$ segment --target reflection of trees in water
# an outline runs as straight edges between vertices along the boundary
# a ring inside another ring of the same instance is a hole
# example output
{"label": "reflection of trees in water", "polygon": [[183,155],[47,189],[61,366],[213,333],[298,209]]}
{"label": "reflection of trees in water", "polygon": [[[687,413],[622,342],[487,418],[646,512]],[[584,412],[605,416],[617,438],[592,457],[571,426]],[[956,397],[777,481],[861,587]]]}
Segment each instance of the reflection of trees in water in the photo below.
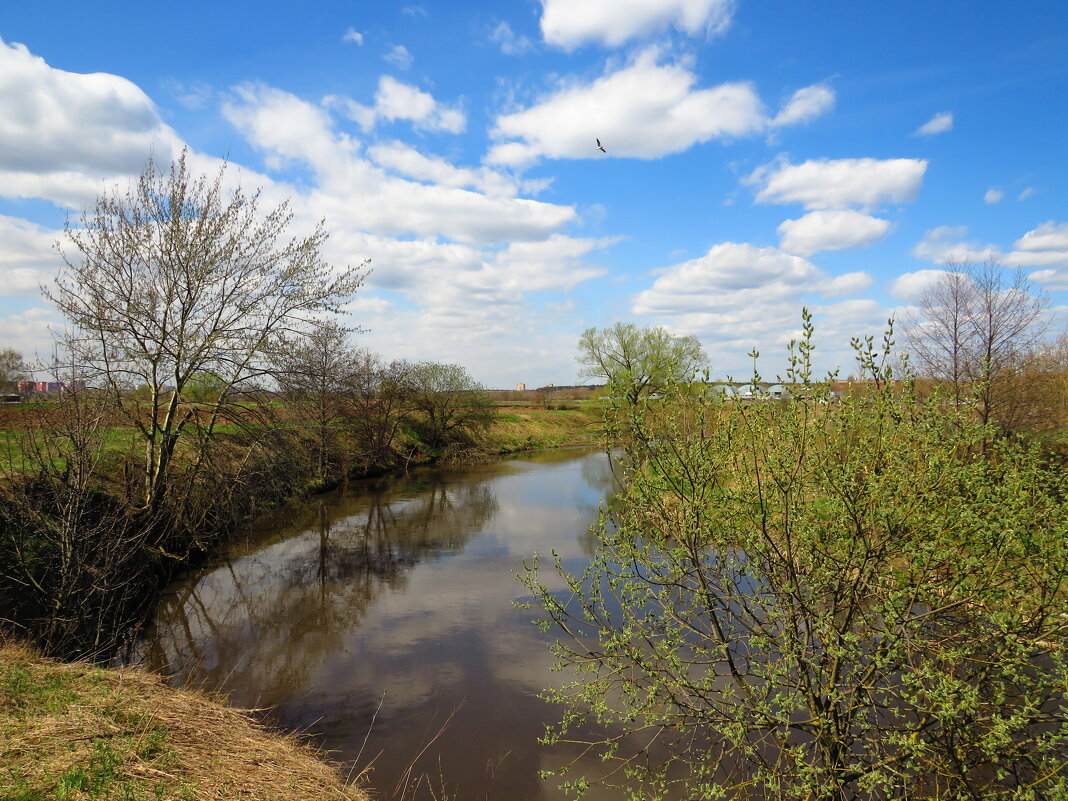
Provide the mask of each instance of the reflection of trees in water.
{"label": "reflection of trees in water", "polygon": [[[149,663],[179,673],[178,680],[233,690],[234,704],[274,707],[273,720],[284,728],[320,733],[318,743],[340,760],[358,761],[357,772],[375,757],[371,782],[385,797],[415,755],[422,753],[413,774],[423,782],[407,801],[433,801],[425,778],[431,775],[438,798],[443,783],[455,798],[502,798],[525,801],[547,797],[537,771],[580,754],[567,746],[549,757],[536,741],[556,713],[534,694],[546,653],[536,631],[507,603],[520,586],[511,584],[514,567],[502,568],[516,554],[488,538],[476,548],[466,545],[489,524],[504,539],[514,516],[524,537],[537,524],[574,544],[571,513],[560,515],[561,502],[595,508],[592,496],[577,484],[584,481],[602,492],[614,483],[606,456],[562,451],[536,454],[446,474],[420,470],[410,481],[377,481],[370,492],[332,495],[274,512],[225,564],[177,586],[163,601]],[[440,573],[413,571],[412,566],[466,548],[468,552]],[[423,753],[423,747],[458,705],[459,710],[440,739]],[[530,469],[534,466],[576,461],[581,463],[562,471]],[[498,514],[498,499],[520,514]],[[604,766],[598,761],[589,771],[599,775]],[[510,480],[490,486],[500,476]]]}
{"label": "reflection of trees in water", "polygon": [[591,489],[598,490],[601,495],[606,497],[618,491],[621,487],[620,465],[617,458],[617,454],[605,454],[603,458],[590,458],[582,460],[580,469],[583,479]]}
{"label": "reflection of trees in water", "polygon": [[234,700],[244,704],[274,703],[307,683],[311,672],[341,650],[344,636],[357,629],[370,604],[385,590],[404,587],[409,569],[427,558],[462,549],[469,539],[483,528],[498,508],[489,484],[446,485],[440,481],[423,487],[416,498],[400,498],[394,491],[318,504],[316,523],[296,535],[189,580],[164,596],[158,608],[155,627],[139,656],[150,668],[175,675],[183,682],[193,681],[241,692]]}
{"label": "reflection of trees in water", "polygon": [[[600,506],[610,511],[618,502],[622,485],[622,466],[618,458],[623,455],[617,452],[606,456],[602,459],[585,459],[580,466],[583,480],[592,488],[599,491],[601,498]],[[578,543],[585,556],[592,556],[596,550],[600,537],[592,525],[578,533]]]}

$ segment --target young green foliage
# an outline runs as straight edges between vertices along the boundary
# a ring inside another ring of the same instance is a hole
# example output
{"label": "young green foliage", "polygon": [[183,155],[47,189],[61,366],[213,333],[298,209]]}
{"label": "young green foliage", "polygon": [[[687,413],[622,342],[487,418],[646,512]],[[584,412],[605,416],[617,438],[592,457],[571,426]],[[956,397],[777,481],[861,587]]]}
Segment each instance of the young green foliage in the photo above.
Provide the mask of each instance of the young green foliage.
{"label": "young green foliage", "polygon": [[707,364],[707,358],[695,336],[674,337],[661,327],[639,327],[630,323],[617,322],[613,327],[603,329],[589,328],[580,336],[578,360],[583,366],[579,376],[604,380],[611,395],[635,404],[642,398],[689,377],[698,369]]}
{"label": "young green foliage", "polygon": [[892,343],[854,342],[870,388],[839,400],[811,376],[811,326],[806,315],[805,336],[790,348],[790,402],[724,400],[719,393],[676,384],[662,403],[617,408],[611,421],[627,434],[624,487],[596,527],[601,546],[581,576],[561,571],[571,593],[551,593],[532,568],[526,579],[546,613],[542,622],[565,633],[555,652],[574,680],[547,695],[567,710],[548,739],[574,738],[581,722],[595,719],[608,734],[589,743],[608,761],[604,774],[627,775],[630,796],[768,799],[920,798],[1065,798],[1068,721],[1065,581],[1068,576],[1068,480],[1037,453],[1001,440],[939,396],[921,403],[887,368]]}

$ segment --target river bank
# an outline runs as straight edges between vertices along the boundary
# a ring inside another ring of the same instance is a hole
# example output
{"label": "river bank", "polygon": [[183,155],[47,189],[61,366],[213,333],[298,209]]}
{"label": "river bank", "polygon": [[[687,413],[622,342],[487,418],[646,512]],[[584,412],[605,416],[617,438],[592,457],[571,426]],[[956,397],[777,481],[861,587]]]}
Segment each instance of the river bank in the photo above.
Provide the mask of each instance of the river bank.
{"label": "river bank", "polygon": [[0,610],[0,628],[34,643],[46,655],[71,659],[106,658],[143,619],[158,591],[177,571],[199,563],[227,541],[237,529],[266,510],[337,487],[349,479],[398,474],[422,464],[472,464],[521,450],[597,442],[601,429],[599,404],[582,401],[566,405],[521,403],[494,406],[478,428],[451,432],[446,442],[432,446],[420,439],[418,420],[399,429],[372,448],[356,432],[361,420],[349,420],[332,445],[334,456],[324,462],[316,456],[316,443],[297,422],[274,408],[274,422],[218,431],[198,455],[183,450],[184,467],[174,471],[170,490],[155,513],[145,507],[131,431],[105,416],[96,420],[88,433],[65,428],[84,419],[67,420],[81,407],[0,409],[0,442],[7,457],[0,459]]}
{"label": "river bank", "polygon": [[258,801],[367,801],[364,791],[346,784],[338,770],[297,738],[270,732],[244,711],[229,708],[218,698],[205,693],[168,687],[160,676],[134,669],[105,669],[85,663],[62,663],[41,658],[25,646],[0,642],[0,797],[9,801],[56,799],[190,800],[247,799]]}
{"label": "river bank", "polygon": [[[346,788],[329,765],[291,739],[272,735],[241,712],[227,708],[218,698],[171,688],[156,674],[127,669],[107,670],[83,662],[63,663],[42,659],[26,647],[0,644],[0,799],[118,798],[255,798],[362,799],[360,792]],[[600,414],[596,406],[581,409],[546,409],[515,407],[502,409],[478,445],[483,456],[594,443],[600,439]]]}

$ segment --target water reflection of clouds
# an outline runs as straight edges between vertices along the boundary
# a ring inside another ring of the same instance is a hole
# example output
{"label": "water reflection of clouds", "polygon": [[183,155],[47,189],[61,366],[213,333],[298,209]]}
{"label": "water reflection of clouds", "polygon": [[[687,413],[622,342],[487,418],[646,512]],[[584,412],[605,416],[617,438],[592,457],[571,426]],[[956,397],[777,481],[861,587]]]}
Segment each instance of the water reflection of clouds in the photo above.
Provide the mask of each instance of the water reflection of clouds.
{"label": "water reflection of clouds", "polygon": [[[535,798],[542,790],[536,773],[544,758],[534,743],[544,723],[556,714],[534,696],[559,674],[551,674],[547,638],[530,625],[531,611],[514,609],[511,603],[527,594],[515,577],[531,552],[556,550],[571,563],[580,562],[588,543],[582,539],[612,478],[605,455],[558,454],[551,465],[519,460],[478,468],[453,477],[438,473],[420,476],[416,482],[393,482],[374,495],[337,497],[317,508],[308,506],[292,516],[301,529],[282,541],[271,529],[260,531],[263,548],[241,545],[239,556],[177,586],[164,598],[154,635],[142,646],[146,663],[178,674],[178,681],[192,681],[229,690],[234,704],[273,707],[281,724],[320,732],[324,744],[344,757],[354,757],[380,700],[373,745],[386,750],[378,769],[388,775],[392,758],[403,759],[416,751],[427,723],[464,704],[451,726],[453,740],[437,744],[459,770],[479,771],[506,752],[515,776],[496,776],[511,798]],[[458,746],[469,736],[484,742]]]}

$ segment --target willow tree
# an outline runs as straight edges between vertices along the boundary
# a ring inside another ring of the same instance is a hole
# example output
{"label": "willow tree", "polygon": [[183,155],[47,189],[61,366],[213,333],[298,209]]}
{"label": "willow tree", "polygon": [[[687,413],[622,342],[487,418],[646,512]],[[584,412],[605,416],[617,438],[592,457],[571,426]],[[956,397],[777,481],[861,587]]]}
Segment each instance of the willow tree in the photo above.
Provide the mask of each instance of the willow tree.
{"label": "willow tree", "polygon": [[17,390],[19,382],[27,379],[30,373],[20,352],[11,348],[5,348],[0,351],[0,393],[12,393]]}
{"label": "willow tree", "polygon": [[[285,333],[322,324],[362,284],[362,267],[332,268],[321,255],[327,235],[322,222],[309,235],[291,235],[293,216],[285,203],[272,209],[262,209],[260,194],[226,188],[226,165],[211,176],[194,174],[184,153],[167,168],[160,170],[152,159],[128,190],[103,193],[77,224],[68,224],[59,249],[66,264],[49,296],[71,324],[70,348],[90,384],[113,394],[117,410],[134,428],[143,445],[143,490],[136,512],[154,517],[165,501],[183,440],[192,443],[184,466],[193,479],[202,468],[216,428],[234,409],[242,393],[266,373],[269,353]],[[204,375],[213,377],[211,397],[196,404],[184,400]]]}
{"label": "willow tree", "polygon": [[612,394],[636,404],[643,395],[663,390],[668,385],[691,378],[697,370],[707,365],[707,358],[697,338],[692,336],[676,337],[661,327],[640,327],[631,323],[618,322],[611,327],[603,329],[589,328],[580,335],[578,360],[583,366],[580,377],[604,379]]}
{"label": "willow tree", "polygon": [[559,634],[555,652],[569,679],[548,694],[567,709],[550,742],[581,743],[604,758],[604,767],[588,779],[629,775],[630,797],[842,801],[849,799],[1064,799],[1068,793],[1068,616],[1068,477],[1041,454],[1007,440],[992,440],[987,426],[937,396],[924,403],[893,380],[871,342],[858,342],[863,372],[876,389],[837,401],[811,376],[809,328],[792,355],[788,380],[802,389],[789,404],[727,401],[683,387],[623,422],[639,429],[624,463],[625,484],[594,530],[599,545],[585,573],[572,574],[560,560],[551,584],[533,566],[526,579],[544,611],[542,623]]}
{"label": "willow tree", "polygon": [[474,380],[463,366],[426,361],[410,365],[405,372],[404,379],[408,405],[412,412],[409,423],[425,445],[431,448],[443,448],[452,440],[461,441],[486,428],[492,420],[493,412],[492,403],[481,384]]}

